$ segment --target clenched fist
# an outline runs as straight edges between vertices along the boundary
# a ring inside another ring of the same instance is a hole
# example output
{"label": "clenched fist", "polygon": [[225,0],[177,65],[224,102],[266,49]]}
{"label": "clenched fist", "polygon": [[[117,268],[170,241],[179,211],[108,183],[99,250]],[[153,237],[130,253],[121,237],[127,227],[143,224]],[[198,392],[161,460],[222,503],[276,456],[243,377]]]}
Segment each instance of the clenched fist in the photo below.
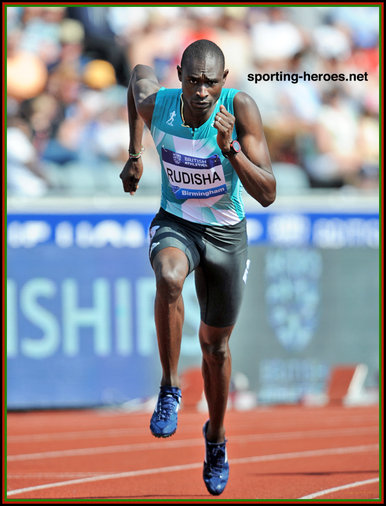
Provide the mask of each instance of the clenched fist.
{"label": "clenched fist", "polygon": [[124,191],[128,192],[133,196],[138,188],[140,179],[142,175],[143,171],[143,163],[141,157],[137,159],[130,158],[126,163],[120,175],[121,180],[122,179]]}
{"label": "clenched fist", "polygon": [[232,134],[235,122],[235,117],[230,113],[226,109],[222,104],[219,110],[215,117],[214,126],[218,131],[217,138],[217,143],[221,150],[226,152],[230,150],[230,144],[232,140]]}

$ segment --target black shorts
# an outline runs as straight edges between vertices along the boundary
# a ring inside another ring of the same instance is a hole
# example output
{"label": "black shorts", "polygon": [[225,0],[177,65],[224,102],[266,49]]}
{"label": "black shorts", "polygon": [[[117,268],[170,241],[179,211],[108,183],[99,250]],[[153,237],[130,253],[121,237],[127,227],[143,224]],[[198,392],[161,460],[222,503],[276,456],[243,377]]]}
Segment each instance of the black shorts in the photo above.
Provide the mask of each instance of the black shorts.
{"label": "black shorts", "polygon": [[174,247],[183,251],[187,256],[189,263],[189,273],[195,270],[195,281],[202,321],[210,326],[223,327],[234,325],[238,315],[241,304],[249,266],[248,253],[248,243],[246,229],[246,218],[236,225],[222,226],[209,226],[191,222],[170,214],[161,208],[151,223],[149,231],[150,240],[149,253],[151,264],[158,251],[168,247]]}

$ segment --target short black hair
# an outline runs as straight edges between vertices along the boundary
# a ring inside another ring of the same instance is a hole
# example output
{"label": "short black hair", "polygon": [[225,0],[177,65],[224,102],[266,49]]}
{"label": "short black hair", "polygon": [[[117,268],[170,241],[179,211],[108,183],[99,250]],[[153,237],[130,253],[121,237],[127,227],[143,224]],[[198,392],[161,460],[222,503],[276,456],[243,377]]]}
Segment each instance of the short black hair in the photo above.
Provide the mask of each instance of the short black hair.
{"label": "short black hair", "polygon": [[205,39],[201,39],[194,42],[187,47],[184,51],[181,60],[181,68],[189,61],[197,59],[204,59],[208,54],[215,57],[219,62],[224,70],[225,66],[225,60],[224,55],[221,49],[213,42],[209,40]]}

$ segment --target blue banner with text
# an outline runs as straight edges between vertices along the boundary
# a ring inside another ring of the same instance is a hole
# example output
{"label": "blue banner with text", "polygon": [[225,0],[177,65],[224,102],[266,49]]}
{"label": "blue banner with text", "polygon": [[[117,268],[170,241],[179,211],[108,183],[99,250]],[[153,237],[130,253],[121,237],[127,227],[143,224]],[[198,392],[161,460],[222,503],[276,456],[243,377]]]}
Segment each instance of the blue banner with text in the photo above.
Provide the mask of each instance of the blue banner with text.
{"label": "blue banner with text", "polygon": [[[155,283],[148,257],[148,228],[153,215],[147,214],[74,213],[34,214],[8,214],[7,237],[7,402],[9,409],[76,407],[116,404],[146,398],[155,394],[159,385],[160,371],[153,313]],[[360,248],[378,249],[379,245],[379,216],[374,213],[324,213],[273,213],[247,214],[249,243],[253,246],[297,247],[304,246],[321,249]],[[196,338],[199,321],[198,306],[186,303],[186,336],[181,352],[181,359],[199,356],[199,346]],[[194,299],[193,281],[187,282],[188,298]]]}

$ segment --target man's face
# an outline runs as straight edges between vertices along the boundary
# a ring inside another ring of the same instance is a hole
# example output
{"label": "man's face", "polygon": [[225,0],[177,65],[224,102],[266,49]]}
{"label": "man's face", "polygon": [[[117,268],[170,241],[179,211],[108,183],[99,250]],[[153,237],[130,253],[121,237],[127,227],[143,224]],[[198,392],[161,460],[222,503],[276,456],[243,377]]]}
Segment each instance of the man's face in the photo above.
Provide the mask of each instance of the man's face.
{"label": "man's face", "polygon": [[183,68],[177,66],[179,80],[181,81],[184,104],[189,111],[194,116],[198,116],[205,115],[210,112],[220,95],[225,82],[228,70],[224,71],[220,62],[213,55],[209,55],[203,59],[194,59],[187,61]]}

